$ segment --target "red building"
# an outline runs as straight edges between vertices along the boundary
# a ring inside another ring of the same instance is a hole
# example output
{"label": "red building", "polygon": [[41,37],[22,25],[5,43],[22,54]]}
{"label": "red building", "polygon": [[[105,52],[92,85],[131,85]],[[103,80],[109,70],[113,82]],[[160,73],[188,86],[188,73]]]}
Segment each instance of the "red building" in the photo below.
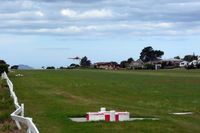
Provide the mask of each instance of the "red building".
{"label": "red building", "polygon": [[96,67],[96,68],[103,69],[119,69],[120,68],[118,64],[115,62],[98,62],[94,64]]}

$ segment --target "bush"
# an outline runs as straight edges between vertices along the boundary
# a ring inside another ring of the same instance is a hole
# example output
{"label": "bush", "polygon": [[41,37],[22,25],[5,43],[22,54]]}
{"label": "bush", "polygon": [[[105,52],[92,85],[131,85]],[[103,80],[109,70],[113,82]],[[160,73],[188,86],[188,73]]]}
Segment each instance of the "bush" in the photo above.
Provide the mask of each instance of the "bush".
{"label": "bush", "polygon": [[56,67],[50,66],[45,69],[56,69],[54,68]]}
{"label": "bush", "polygon": [[155,69],[155,65],[151,64],[145,64],[144,67],[144,69],[151,70]]}
{"label": "bush", "polygon": [[18,69],[19,66],[18,65],[15,65],[11,66],[11,69]]}
{"label": "bush", "polygon": [[162,68],[165,69],[172,69],[176,67],[176,66],[173,62],[169,61],[170,62],[166,61],[163,61],[161,64]]}
{"label": "bush", "polygon": [[200,69],[200,64],[198,64],[197,63],[196,68]]}
{"label": "bush", "polygon": [[5,64],[7,63],[3,60],[0,60],[0,64]]}
{"label": "bush", "polygon": [[81,67],[77,64],[72,64],[68,67],[71,69]]}
{"label": "bush", "polygon": [[7,74],[8,73],[8,69],[9,65],[7,64],[0,64],[0,74],[4,72],[4,70]]}
{"label": "bush", "polygon": [[195,67],[193,63],[192,64],[185,67],[187,69],[195,69]]}
{"label": "bush", "polygon": [[134,67],[135,70],[142,70],[144,68],[142,67]]}
{"label": "bush", "polygon": [[67,69],[67,67],[64,67],[62,66],[58,69]]}

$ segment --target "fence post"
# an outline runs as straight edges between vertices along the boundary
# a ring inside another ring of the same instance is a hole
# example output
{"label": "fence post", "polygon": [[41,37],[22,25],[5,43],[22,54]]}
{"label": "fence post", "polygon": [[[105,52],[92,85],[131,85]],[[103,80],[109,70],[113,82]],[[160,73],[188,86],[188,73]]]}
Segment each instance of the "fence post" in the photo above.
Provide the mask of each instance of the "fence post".
{"label": "fence post", "polygon": [[21,130],[21,127],[18,121],[15,120],[15,122],[19,130]]}
{"label": "fence post", "polygon": [[29,127],[27,130],[27,133],[31,133],[31,131]]}
{"label": "fence post", "polygon": [[21,107],[21,116],[24,117],[24,104],[22,102]]}
{"label": "fence post", "polygon": [[[13,85],[11,81],[9,79],[6,73],[4,73],[6,72],[2,73],[2,79],[6,79],[7,83],[8,84],[11,96],[14,100],[14,103],[17,110],[16,110],[14,114],[14,111],[11,115],[12,119],[15,120],[16,125],[20,131],[22,129],[18,120],[19,119],[20,120],[22,119],[18,117],[21,112],[21,117],[23,117],[22,120],[26,122],[21,122],[24,123],[28,126],[27,133],[31,133],[31,132],[35,133],[39,133],[38,129],[37,128],[33,122],[32,123],[32,118],[24,118],[24,105],[22,102],[21,106],[19,105],[18,100],[14,91],[13,90]],[[16,115],[18,119],[15,119],[16,117]],[[20,109],[20,110],[17,109],[21,108]],[[13,117],[12,115],[13,113]],[[17,114],[16,112],[17,111]]]}

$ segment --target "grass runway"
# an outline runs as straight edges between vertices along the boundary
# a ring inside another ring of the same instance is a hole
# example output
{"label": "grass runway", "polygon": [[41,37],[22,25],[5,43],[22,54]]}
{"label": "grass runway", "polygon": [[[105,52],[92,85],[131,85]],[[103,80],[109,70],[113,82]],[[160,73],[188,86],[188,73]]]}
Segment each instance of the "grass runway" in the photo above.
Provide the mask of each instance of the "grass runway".
{"label": "grass runway", "polygon": [[[78,70],[18,70],[8,74],[11,81],[13,82],[15,91],[20,103],[25,103],[25,116],[31,117],[41,133],[107,133],[200,133],[200,70],[187,70],[181,69],[150,71],[138,71],[132,70],[128,71],[122,70],[95,70],[82,69]],[[98,111],[100,107],[105,107],[109,110],[129,111],[132,117],[159,118],[162,120],[156,121],[147,120],[143,121],[119,122],[98,122],[80,123],[72,122],[68,117],[85,117],[87,112]],[[176,112],[194,112],[190,115],[175,115],[169,114]],[[16,77],[15,75],[20,73],[24,75],[24,77]]]}

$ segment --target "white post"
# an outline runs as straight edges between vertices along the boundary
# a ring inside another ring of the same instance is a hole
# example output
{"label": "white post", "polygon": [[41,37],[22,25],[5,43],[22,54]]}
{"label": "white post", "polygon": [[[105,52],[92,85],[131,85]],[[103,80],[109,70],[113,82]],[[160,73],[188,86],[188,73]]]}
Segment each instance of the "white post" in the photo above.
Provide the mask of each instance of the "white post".
{"label": "white post", "polygon": [[[31,133],[30,122],[28,122],[28,128],[27,133]],[[32,122],[32,118],[29,118],[31,122]]]}
{"label": "white post", "polygon": [[113,111],[110,111],[110,121],[115,121],[115,110],[111,110]]}
{"label": "white post", "polygon": [[100,112],[106,112],[106,108],[105,107],[101,107]]}
{"label": "white post", "polygon": [[21,116],[24,117],[24,104],[22,102],[21,107]]}
{"label": "white post", "polygon": [[27,133],[31,133],[30,127],[29,129],[28,127]]}
{"label": "white post", "polygon": [[20,131],[21,129],[21,127],[18,121],[15,120],[16,126],[17,126]]}

